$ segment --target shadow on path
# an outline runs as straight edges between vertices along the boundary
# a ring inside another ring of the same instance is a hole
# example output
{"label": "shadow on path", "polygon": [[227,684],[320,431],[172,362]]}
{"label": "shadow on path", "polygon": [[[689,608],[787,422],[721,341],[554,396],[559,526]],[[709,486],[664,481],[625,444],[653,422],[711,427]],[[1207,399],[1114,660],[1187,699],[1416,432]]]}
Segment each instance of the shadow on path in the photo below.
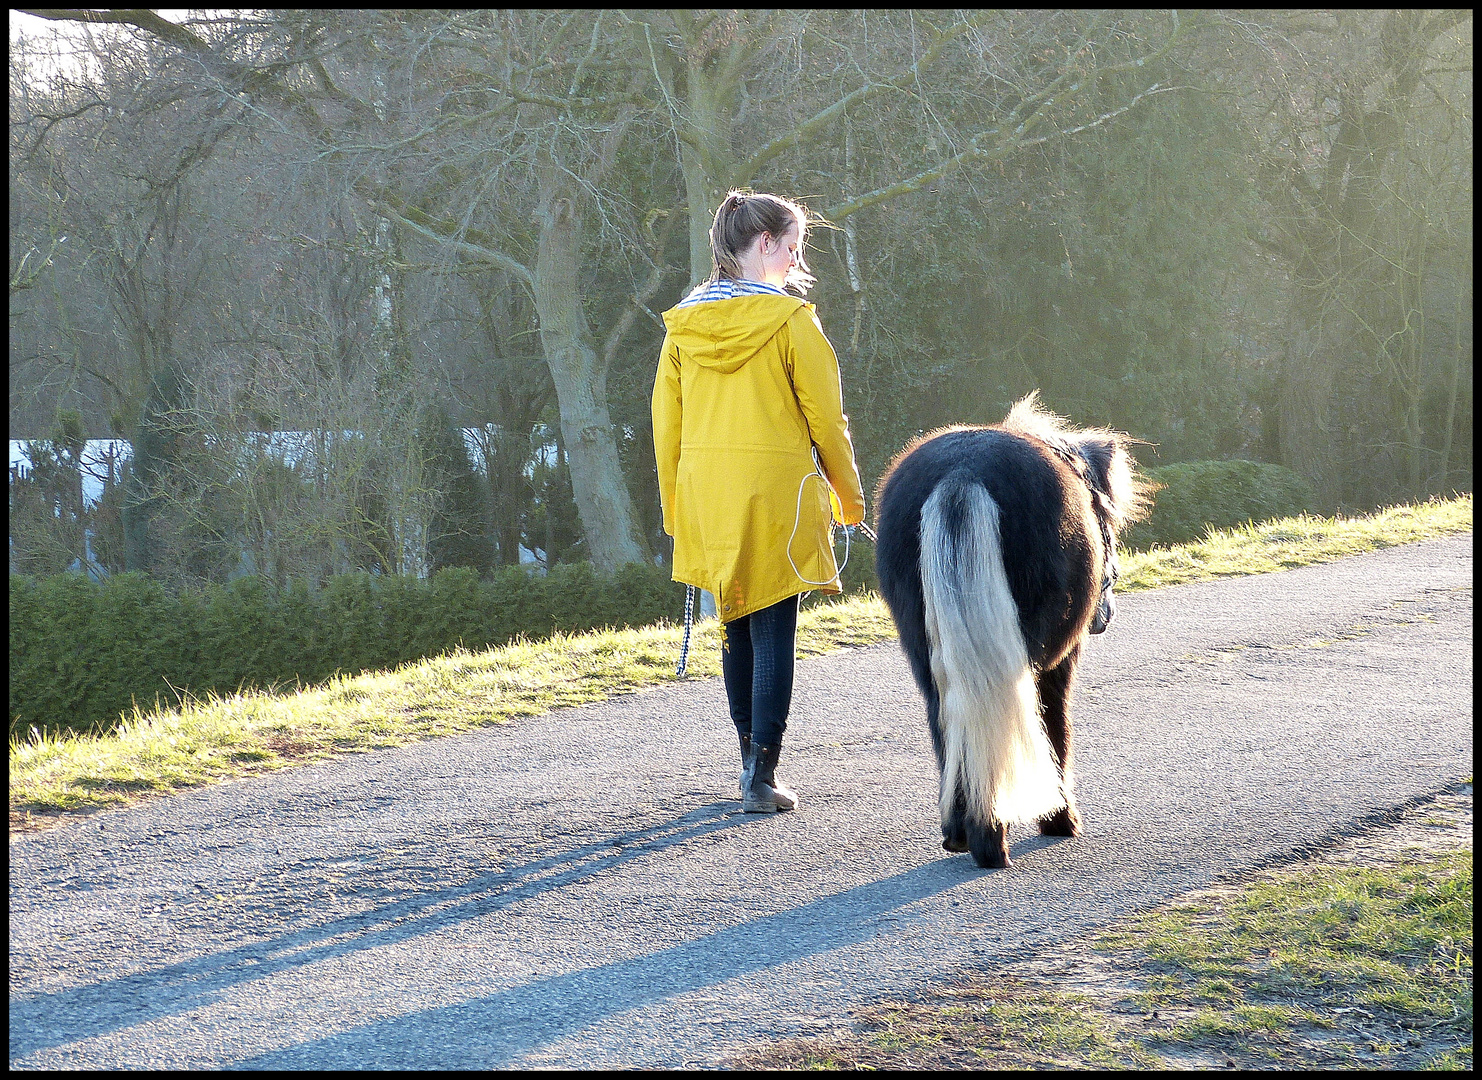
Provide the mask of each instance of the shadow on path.
{"label": "shadow on path", "polygon": [[[890,912],[949,889],[983,873],[964,857],[945,857],[922,866],[825,897],[795,909],[741,923],[664,950],[612,964],[564,974],[446,1007],[418,1011],[233,1063],[239,1068],[491,1068],[513,1062],[518,1056],[620,1013],[766,969],[898,931]],[[1046,846],[1039,838],[1025,844],[1026,849]]]}
{"label": "shadow on path", "polygon": [[10,1004],[10,1060],[27,1054],[205,1007],[226,989],[362,950],[392,945],[506,908],[529,898],[585,880],[611,868],[670,849],[711,832],[744,824],[736,801],[707,804],[668,821],[594,841],[508,869],[479,875],[462,884],[420,893],[353,914],[210,955],[88,985],[39,994],[12,996]]}
{"label": "shadow on path", "polygon": [[[545,979],[448,1007],[419,1011],[233,1063],[246,1068],[314,1068],[340,1061],[362,1067],[491,1067],[620,1012],[895,931],[891,912],[981,875],[968,858],[955,855],[826,897],[794,909],[733,926],[653,954]],[[11,999],[11,1063],[32,1053],[209,1007],[231,988],[360,951],[393,945],[501,910],[526,899],[588,879],[608,869],[670,849],[711,832],[757,821],[738,812],[734,801],[709,804],[665,822],[579,846],[561,853],[310,927],[215,954],[85,986]],[[1046,838],[1034,837],[1014,846],[1016,856],[1047,846]]]}

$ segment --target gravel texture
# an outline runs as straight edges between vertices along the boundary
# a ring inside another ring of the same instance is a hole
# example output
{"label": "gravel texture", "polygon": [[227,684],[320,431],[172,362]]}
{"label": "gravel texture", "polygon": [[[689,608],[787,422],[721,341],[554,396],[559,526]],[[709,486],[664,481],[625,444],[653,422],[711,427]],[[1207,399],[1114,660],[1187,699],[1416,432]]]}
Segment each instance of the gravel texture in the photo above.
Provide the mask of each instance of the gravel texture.
{"label": "gravel texture", "polygon": [[93,815],[73,825],[13,839],[10,848],[11,1068],[413,1068],[713,1066],[762,1041],[831,1028],[850,1006],[1065,940],[1135,909],[1328,844],[1472,774],[1472,536],[1468,534],[1290,571],[1124,596],[1116,624],[1089,644],[1077,702],[1077,788],[1087,835],[1067,842],[1014,831],[1012,869],[988,872],[940,849],[935,776],[921,705],[897,646],[889,644],[802,661],[779,776],[801,794],[799,811],[772,817],[739,813],[736,750],[719,679],[687,681],[474,734],[327,762]]}

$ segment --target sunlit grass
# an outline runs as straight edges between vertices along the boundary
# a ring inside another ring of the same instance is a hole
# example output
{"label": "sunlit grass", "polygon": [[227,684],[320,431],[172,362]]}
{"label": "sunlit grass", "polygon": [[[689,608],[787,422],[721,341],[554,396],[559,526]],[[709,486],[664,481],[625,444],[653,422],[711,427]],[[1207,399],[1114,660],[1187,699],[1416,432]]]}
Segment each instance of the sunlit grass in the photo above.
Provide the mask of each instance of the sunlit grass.
{"label": "sunlit grass", "polygon": [[[1261,1044],[1245,1039],[1257,1033],[1286,1033],[1304,1025],[1333,1026],[1336,1008],[1392,1018],[1401,1029],[1448,1034],[1457,1041],[1451,1052],[1470,1052],[1472,1020],[1472,853],[1467,851],[1419,859],[1414,865],[1332,867],[1296,874],[1282,874],[1250,885],[1218,906],[1196,905],[1151,913],[1099,938],[1099,949],[1138,957],[1172,976],[1136,996],[1144,1008],[1198,1007],[1193,1017],[1158,1034],[1154,1042],[1178,1043],[1230,1037],[1251,1049]],[[1267,1050],[1289,1049],[1282,1043]]]}
{"label": "sunlit grass", "polygon": [[[168,792],[209,781],[349,752],[384,748],[505,723],[560,707],[600,700],[674,679],[683,628],[663,624],[646,628],[559,635],[537,642],[523,640],[475,653],[459,649],[440,657],[409,663],[388,671],[335,678],[322,686],[285,695],[256,692],[206,696],[175,709],[134,713],[114,731],[103,735],[42,735],[11,743],[10,799],[12,810],[64,810],[127,801],[144,792]],[[696,624],[690,648],[689,673],[694,677],[719,674],[719,624],[712,619]]]}
{"label": "sunlit grass", "polygon": [[[27,816],[106,805],[348,752],[384,748],[504,723],[671,682],[679,659],[682,627],[663,623],[643,628],[556,635],[549,640],[516,642],[476,653],[461,650],[387,671],[340,677],[316,688],[285,694],[256,692],[189,699],[182,708],[135,712],[107,734],[45,735],[10,742],[10,803],[13,824],[32,825]],[[1131,592],[1184,582],[1284,569],[1472,529],[1472,498],[1467,496],[1390,509],[1365,518],[1322,519],[1306,516],[1216,532],[1196,543],[1124,556],[1121,592]],[[881,598],[866,594],[804,610],[798,620],[798,653],[804,657],[894,640],[895,630]],[[719,675],[719,624],[713,619],[696,623],[689,651],[688,678]]]}
{"label": "sunlit grass", "polygon": [[1329,518],[1307,515],[1210,531],[1205,539],[1177,546],[1121,555],[1120,591],[1128,592],[1218,578],[1271,572],[1319,563],[1411,542],[1469,531],[1473,528],[1473,500],[1470,494],[1444,499],[1434,499],[1419,504],[1396,506],[1366,516]]}
{"label": "sunlit grass", "polygon": [[[1120,921],[1076,947],[1067,966],[1036,974],[1033,967],[969,972],[957,981],[931,987],[910,1001],[888,1002],[854,1010],[854,1031],[829,1037],[792,1039],[754,1051],[729,1063],[736,1070],[827,1069],[1182,1069],[1190,1059],[1218,1065],[1294,1069],[1348,1067],[1470,1069],[1472,1054],[1472,851],[1408,854],[1407,858],[1373,866],[1297,865],[1222,891],[1217,897],[1190,897]],[[1076,960],[1098,956],[1103,963],[1080,968]]]}

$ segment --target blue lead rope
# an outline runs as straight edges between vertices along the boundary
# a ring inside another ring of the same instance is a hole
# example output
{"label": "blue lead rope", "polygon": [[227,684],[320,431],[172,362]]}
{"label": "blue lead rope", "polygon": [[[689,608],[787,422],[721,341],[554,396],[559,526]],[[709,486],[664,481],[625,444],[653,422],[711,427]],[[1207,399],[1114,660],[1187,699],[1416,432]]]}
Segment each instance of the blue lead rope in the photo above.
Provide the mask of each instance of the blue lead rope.
{"label": "blue lead rope", "polygon": [[676,678],[684,676],[687,666],[687,658],[693,622],[693,603],[695,595],[695,586],[687,584],[685,603],[685,625],[680,658],[676,671]]}
{"label": "blue lead rope", "polygon": [[[693,606],[695,595],[695,585],[686,585],[684,634],[681,649],[681,656],[676,671],[676,678],[680,678],[685,675],[687,668],[687,660],[693,622]],[[866,524],[861,522],[858,526],[873,543],[876,539],[874,531]],[[847,532],[851,527],[845,527]]]}

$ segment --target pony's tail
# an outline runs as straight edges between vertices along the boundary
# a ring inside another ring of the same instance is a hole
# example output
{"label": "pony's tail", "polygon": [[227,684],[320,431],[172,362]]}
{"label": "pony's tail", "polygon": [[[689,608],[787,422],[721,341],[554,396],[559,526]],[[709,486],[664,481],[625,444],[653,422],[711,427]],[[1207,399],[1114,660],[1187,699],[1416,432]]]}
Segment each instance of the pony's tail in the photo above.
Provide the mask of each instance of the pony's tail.
{"label": "pony's tail", "polygon": [[965,792],[967,813],[981,822],[1026,822],[1042,818],[1065,806],[1054,755],[1043,727],[1035,683],[1003,562],[998,505],[971,473],[957,469],[942,480],[922,508],[920,565],[932,672],[940,700],[939,718],[943,748],[941,802],[942,821],[948,821],[959,782]]}

